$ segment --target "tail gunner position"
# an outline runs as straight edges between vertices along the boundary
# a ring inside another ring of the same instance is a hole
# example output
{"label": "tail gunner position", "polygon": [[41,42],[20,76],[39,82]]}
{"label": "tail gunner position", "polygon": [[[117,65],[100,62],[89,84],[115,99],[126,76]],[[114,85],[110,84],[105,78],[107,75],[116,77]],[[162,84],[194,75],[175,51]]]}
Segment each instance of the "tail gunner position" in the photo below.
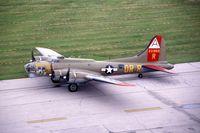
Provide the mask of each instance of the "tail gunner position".
{"label": "tail gunner position", "polygon": [[171,70],[174,66],[166,61],[166,49],[163,37],[161,35],[157,35],[152,38],[146,49],[135,56],[131,57],[102,61],[98,61],[91,59],[70,58],[66,58],[58,53],[50,49],[37,47],[36,48],[42,56],[34,56],[32,51],[32,61],[24,66],[27,73],[31,75],[36,75],[40,76],[49,75],[53,83],[58,83],[63,80],[68,86],[69,92],[74,92],[78,90],[78,83],[80,83],[93,80],[103,82],[124,86],[129,85],[105,76],[115,75],[128,74],[138,73],[138,77],[141,78],[143,77],[143,73],[155,71],[161,71],[169,73],[173,73]]}

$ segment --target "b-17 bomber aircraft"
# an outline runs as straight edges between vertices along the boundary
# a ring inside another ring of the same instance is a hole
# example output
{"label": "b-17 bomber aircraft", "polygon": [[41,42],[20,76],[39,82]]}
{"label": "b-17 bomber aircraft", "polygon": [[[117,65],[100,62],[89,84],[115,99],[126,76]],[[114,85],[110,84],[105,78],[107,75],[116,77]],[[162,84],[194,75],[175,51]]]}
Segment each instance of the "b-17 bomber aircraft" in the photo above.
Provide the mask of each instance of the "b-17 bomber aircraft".
{"label": "b-17 bomber aircraft", "polygon": [[34,56],[34,55],[32,50],[32,61],[24,66],[27,73],[34,74],[38,76],[42,76],[46,75],[50,77],[53,83],[59,83],[62,81],[68,85],[68,90],[71,92],[76,92],[78,89],[78,84],[85,82],[94,80],[95,81],[103,82],[117,85],[126,86],[130,85],[117,80],[115,80],[106,76],[138,73],[138,77],[141,78],[143,77],[143,73],[157,71],[161,71],[169,73],[175,73],[171,70],[174,66],[166,61],[166,49],[163,37],[160,35],[155,35],[151,40],[146,49],[141,52],[135,56],[131,57],[124,58],[114,59],[103,61],[97,61],[92,59],[70,58],[66,58],[62,55],[50,49],[38,47],[35,48],[42,56]]}

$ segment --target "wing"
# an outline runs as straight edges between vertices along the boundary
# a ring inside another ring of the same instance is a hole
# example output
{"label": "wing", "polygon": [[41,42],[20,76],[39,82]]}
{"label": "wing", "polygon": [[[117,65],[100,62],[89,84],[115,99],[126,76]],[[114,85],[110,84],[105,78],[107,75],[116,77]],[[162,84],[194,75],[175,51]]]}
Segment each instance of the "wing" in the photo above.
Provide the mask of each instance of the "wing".
{"label": "wing", "polygon": [[36,47],[36,48],[39,52],[40,54],[46,57],[49,57],[53,59],[62,58],[64,58],[64,56],[50,49],[46,48]]}
{"label": "wing", "polygon": [[149,68],[157,71],[161,71],[169,73],[175,74],[176,72],[169,70],[159,66],[153,65],[143,65],[143,67]]}
{"label": "wing", "polygon": [[113,79],[103,76],[99,75],[89,75],[89,73],[86,77],[87,79],[97,81],[106,83],[113,84],[120,86],[135,86],[133,85],[129,85],[131,84],[124,83],[120,81]]}
{"label": "wing", "polygon": [[133,86],[135,85],[131,85],[117,80],[107,77],[103,76],[98,73],[91,71],[79,69],[70,69],[70,73],[75,76],[77,80],[83,78],[81,79],[85,79],[87,81],[92,81],[90,80],[101,82],[112,84],[122,86]]}

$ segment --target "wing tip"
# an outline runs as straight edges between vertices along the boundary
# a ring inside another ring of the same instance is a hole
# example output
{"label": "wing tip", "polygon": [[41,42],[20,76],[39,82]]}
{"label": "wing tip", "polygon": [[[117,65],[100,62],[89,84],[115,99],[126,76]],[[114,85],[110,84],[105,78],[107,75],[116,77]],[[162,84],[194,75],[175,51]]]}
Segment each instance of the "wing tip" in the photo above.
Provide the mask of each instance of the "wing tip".
{"label": "wing tip", "polygon": [[177,74],[177,72],[170,70],[169,73],[173,74]]}
{"label": "wing tip", "polygon": [[123,83],[119,83],[114,85],[121,86],[136,86],[132,84]]}

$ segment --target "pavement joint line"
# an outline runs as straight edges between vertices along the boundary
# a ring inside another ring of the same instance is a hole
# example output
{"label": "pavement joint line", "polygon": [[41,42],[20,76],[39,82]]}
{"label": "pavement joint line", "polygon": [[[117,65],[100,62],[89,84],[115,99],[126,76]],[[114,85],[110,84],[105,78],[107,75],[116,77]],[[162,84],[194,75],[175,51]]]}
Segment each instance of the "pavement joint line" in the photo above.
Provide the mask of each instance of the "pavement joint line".
{"label": "pavement joint line", "polygon": [[104,129],[105,129],[109,132],[107,133],[111,133],[113,132],[109,130],[111,129],[109,129],[104,125],[102,125]]}
{"label": "pavement joint line", "polygon": [[200,108],[200,103],[193,103],[189,104],[184,104],[178,107],[185,109],[196,109]]}
{"label": "pavement joint line", "polygon": [[64,117],[59,117],[57,118],[42,119],[36,120],[27,121],[28,124],[38,123],[42,123],[55,121],[66,120],[66,118]]}
{"label": "pavement joint line", "polygon": [[20,88],[8,89],[4,89],[0,90],[0,92],[3,91],[1,92],[6,91],[18,91],[19,90],[20,91],[27,90],[27,88],[30,90],[35,90],[44,89],[55,88],[51,85],[46,85],[48,86],[38,86],[28,87]]}
{"label": "pavement joint line", "polygon": [[2,108],[9,108],[7,107],[16,106],[14,107],[19,106],[23,106],[28,105],[41,103],[45,103],[52,102],[51,100],[44,100],[46,101],[33,102],[29,103],[17,104],[10,105],[0,106],[0,110]]}
{"label": "pavement joint line", "polygon": [[165,105],[172,106],[172,108],[173,108],[178,111],[183,113],[183,114],[187,116],[192,120],[198,123],[200,123],[200,119],[194,115],[189,113],[183,109],[178,106],[175,102],[164,97],[153,91],[147,90],[145,86],[144,89],[146,89],[148,93],[156,99],[165,104]]}
{"label": "pavement joint line", "polygon": [[[143,132],[148,131],[152,133],[156,133],[151,130],[160,129],[171,128],[182,127],[189,126],[186,124],[182,124],[180,125],[175,125],[169,126],[165,126],[151,127],[153,128],[149,127],[151,128],[140,129],[132,130],[136,132],[131,132],[132,133]],[[192,126],[200,126],[197,124],[193,125],[192,123]],[[122,132],[125,133],[125,132],[128,133],[130,133],[127,131]],[[120,133],[121,133],[121,132],[120,131]]]}
{"label": "pavement joint line", "polygon": [[152,107],[148,108],[144,108],[130,109],[124,110],[124,111],[129,113],[133,112],[137,112],[148,111],[159,110],[163,109],[160,107]]}

